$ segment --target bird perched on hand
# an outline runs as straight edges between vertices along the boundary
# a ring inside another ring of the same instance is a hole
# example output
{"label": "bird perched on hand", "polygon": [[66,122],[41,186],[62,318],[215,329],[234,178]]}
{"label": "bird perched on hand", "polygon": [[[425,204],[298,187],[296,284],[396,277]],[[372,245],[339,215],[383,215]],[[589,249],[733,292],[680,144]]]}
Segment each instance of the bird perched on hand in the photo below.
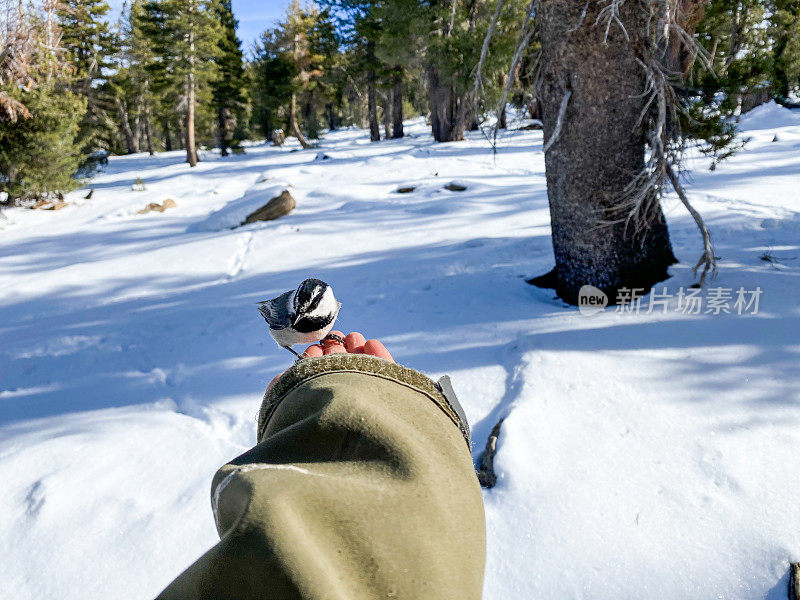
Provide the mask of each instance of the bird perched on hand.
{"label": "bird perched on hand", "polygon": [[321,280],[311,278],[302,282],[297,289],[288,291],[273,299],[260,302],[256,305],[269,326],[271,335],[278,345],[288,350],[300,358],[299,354],[292,349],[292,345],[313,343],[325,339],[329,334],[337,317],[341,304],[335,298],[331,287]]}

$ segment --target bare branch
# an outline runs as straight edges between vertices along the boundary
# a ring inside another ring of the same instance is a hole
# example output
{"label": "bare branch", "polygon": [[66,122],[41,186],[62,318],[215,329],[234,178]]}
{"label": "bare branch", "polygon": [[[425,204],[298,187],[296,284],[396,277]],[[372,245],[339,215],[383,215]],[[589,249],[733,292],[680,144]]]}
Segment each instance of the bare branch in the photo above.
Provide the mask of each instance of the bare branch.
{"label": "bare branch", "polygon": [[[508,95],[514,80],[514,75],[524,52],[528,46],[535,31],[535,23],[532,23],[532,19],[535,9],[536,0],[531,0],[528,6],[526,17],[517,38],[515,46],[515,50],[498,106],[497,111],[499,117],[506,103]],[[498,119],[493,129],[492,142],[493,148],[496,148],[496,142],[500,124]]]}
{"label": "bare branch", "polygon": [[541,151],[545,154],[559,137],[562,127],[568,104],[572,94],[571,88],[568,88],[565,93],[562,99],[559,110],[556,125],[553,132]]}
{"label": "bare branch", "polygon": [[601,9],[595,21],[595,25],[596,25],[604,21],[606,24],[604,35],[604,43],[607,43],[609,33],[612,23],[616,22],[623,33],[626,41],[630,41],[630,38],[626,29],[619,16],[620,7],[624,4],[625,0],[609,0],[607,5]]}
{"label": "bare branch", "polygon": [[571,30],[570,28],[570,33],[576,32],[584,23],[591,0],[587,0],[583,8],[579,19],[575,26]]}
{"label": "bare branch", "polygon": [[670,165],[667,165],[666,172],[674,189],[681,201],[693,218],[703,238],[703,252],[699,260],[693,270],[695,276],[702,265],[703,269],[698,283],[701,288],[704,284],[708,273],[711,272],[712,277],[716,274],[717,268],[717,258],[714,253],[710,233],[701,216],[690,203],[678,177]]}
{"label": "bare branch", "polygon": [[504,0],[497,0],[497,5],[491,21],[484,38],[478,63],[475,69],[475,77],[473,94],[474,100],[476,121],[478,116],[478,101],[479,90],[482,86],[482,71],[485,60],[488,53],[490,42],[496,28],[497,23],[503,7]]}

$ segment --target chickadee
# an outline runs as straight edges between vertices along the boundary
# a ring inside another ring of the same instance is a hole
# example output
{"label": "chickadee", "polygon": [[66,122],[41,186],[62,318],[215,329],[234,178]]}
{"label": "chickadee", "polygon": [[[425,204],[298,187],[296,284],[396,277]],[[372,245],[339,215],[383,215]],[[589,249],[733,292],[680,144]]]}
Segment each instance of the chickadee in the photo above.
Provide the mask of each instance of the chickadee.
{"label": "chickadee", "polygon": [[292,349],[292,345],[313,343],[329,337],[334,337],[342,344],[343,340],[338,336],[329,335],[342,304],[335,299],[331,286],[320,280],[311,278],[302,282],[296,290],[290,290],[271,300],[263,301],[257,304],[260,312],[269,325],[271,335],[278,345],[288,350],[300,358],[299,354]]}

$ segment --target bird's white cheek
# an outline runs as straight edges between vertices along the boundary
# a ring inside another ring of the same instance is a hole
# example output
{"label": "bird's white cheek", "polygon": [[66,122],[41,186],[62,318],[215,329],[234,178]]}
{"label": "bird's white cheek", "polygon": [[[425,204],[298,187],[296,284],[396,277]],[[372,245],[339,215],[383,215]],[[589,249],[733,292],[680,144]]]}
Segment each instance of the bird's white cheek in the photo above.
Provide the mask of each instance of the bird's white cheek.
{"label": "bird's white cheek", "polygon": [[325,317],[338,311],[339,304],[335,298],[332,290],[329,286],[325,291],[321,300],[315,309],[306,315],[310,317]]}

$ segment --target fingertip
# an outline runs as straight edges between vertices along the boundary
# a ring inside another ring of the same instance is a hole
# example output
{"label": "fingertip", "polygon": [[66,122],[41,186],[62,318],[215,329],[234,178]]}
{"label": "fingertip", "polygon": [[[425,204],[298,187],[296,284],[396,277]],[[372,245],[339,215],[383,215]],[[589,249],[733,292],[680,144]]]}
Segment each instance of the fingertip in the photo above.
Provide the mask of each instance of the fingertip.
{"label": "fingertip", "polygon": [[345,337],[345,346],[348,352],[352,353],[361,354],[364,352],[363,347],[366,341],[365,337],[361,333],[357,332],[352,332]]}
{"label": "fingertip", "polygon": [[390,353],[380,341],[373,339],[371,339],[364,344],[364,353],[371,355],[393,362],[394,360]]}
{"label": "fingertip", "polygon": [[312,344],[304,351],[303,355],[308,358],[315,357],[319,357],[323,355],[323,351],[321,347],[316,344]]}

